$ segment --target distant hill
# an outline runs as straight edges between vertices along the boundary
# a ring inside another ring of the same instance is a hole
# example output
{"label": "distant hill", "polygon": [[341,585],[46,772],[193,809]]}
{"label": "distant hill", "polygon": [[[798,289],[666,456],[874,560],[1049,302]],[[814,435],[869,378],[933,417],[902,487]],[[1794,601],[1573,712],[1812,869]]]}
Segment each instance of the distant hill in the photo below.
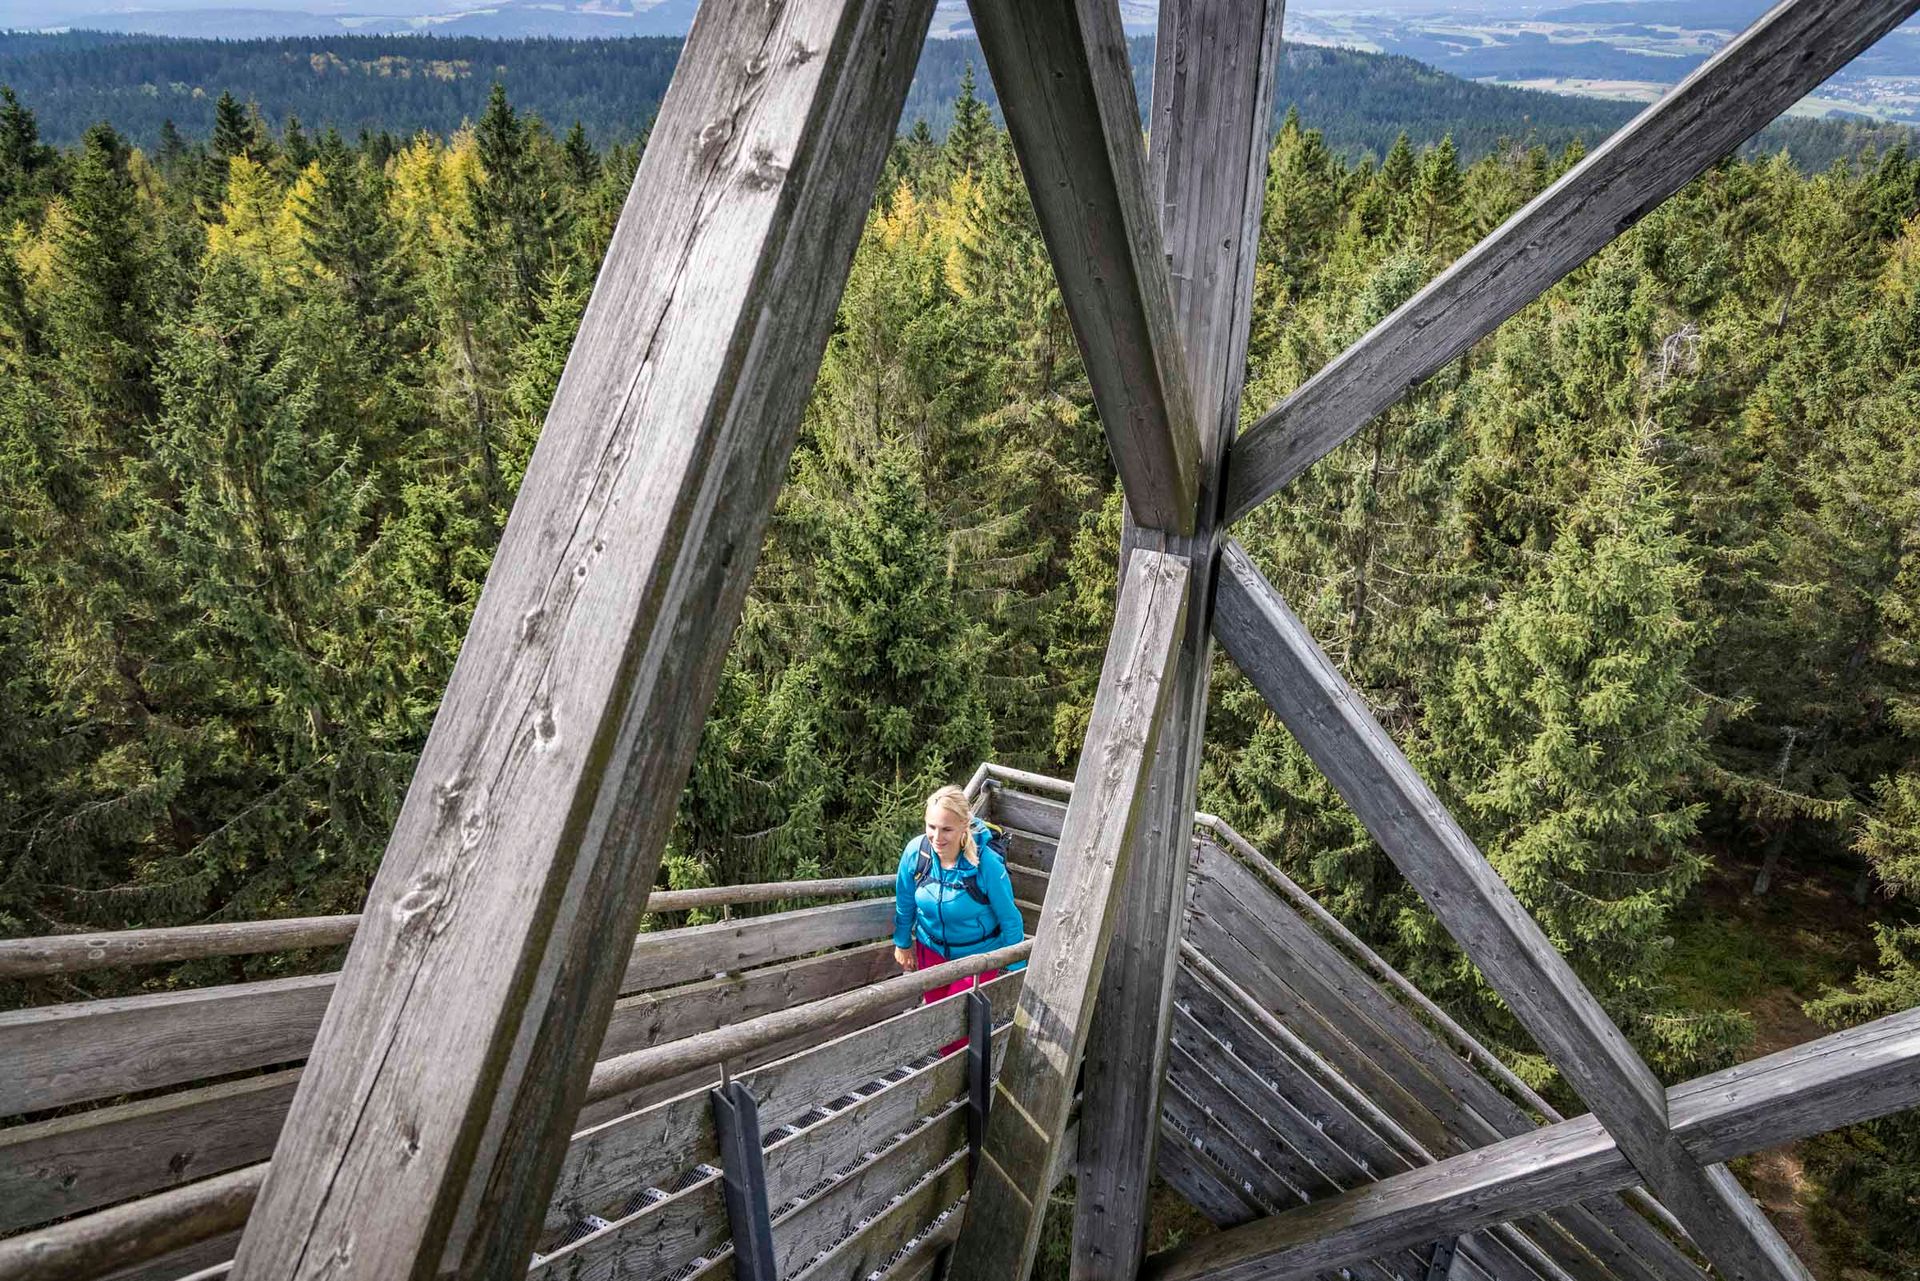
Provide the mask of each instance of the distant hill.
{"label": "distant hill", "polygon": [[[143,146],[151,146],[169,118],[188,137],[206,136],[221,92],[254,102],[275,125],[295,114],[309,130],[332,126],[351,136],[363,131],[448,133],[479,114],[493,80],[503,81],[515,103],[562,131],[578,119],[599,142],[639,135],[658,107],[679,51],[677,36],[588,40],[396,35],[200,40],[85,32],[44,35],[0,32],[0,75],[37,114],[46,140],[68,145],[96,120],[108,120]],[[1409,57],[1316,46],[1289,46],[1275,119],[1292,106],[1343,155],[1383,154],[1402,130],[1419,146],[1450,134],[1468,159],[1486,153],[1504,138],[1540,143],[1556,150],[1577,139],[1593,146],[1638,111],[1636,104],[1483,84],[1442,73]],[[908,98],[905,122],[924,117],[938,133],[945,129],[966,66],[975,66],[983,98],[995,102],[973,39],[930,40]],[[1869,143],[1884,148],[1911,136],[1905,128],[1790,121],[1768,134],[1763,146],[1788,145],[1804,166],[1818,168]],[[1136,82],[1144,105],[1151,72],[1152,39],[1140,36],[1130,44]]]}

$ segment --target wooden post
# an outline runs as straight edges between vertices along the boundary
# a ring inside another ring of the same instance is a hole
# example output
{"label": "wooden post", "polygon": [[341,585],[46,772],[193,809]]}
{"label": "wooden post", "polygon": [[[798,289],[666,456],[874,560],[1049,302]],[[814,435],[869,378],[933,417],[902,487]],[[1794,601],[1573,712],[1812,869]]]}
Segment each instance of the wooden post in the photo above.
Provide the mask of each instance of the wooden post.
{"label": "wooden post", "polygon": [[1006,1061],[994,1092],[985,1143],[949,1274],[953,1281],[1009,1281],[1026,1275],[1034,1257],[1056,1154],[1060,1151],[1106,953],[1115,923],[1120,885],[1133,844],[1164,705],[1171,688],[1188,589],[1188,566],[1179,558],[1141,551],[1132,558],[1121,586],[1115,622],[1054,864],[1051,885],[1015,1016]]}
{"label": "wooden post", "polygon": [[1248,431],[1234,456],[1228,487],[1228,521],[1240,518],[1542,292],[1920,8],[1920,0],[1784,0],[1315,375]]}
{"label": "wooden post", "polygon": [[1140,830],[1123,887],[1119,921],[1086,1052],[1072,1269],[1076,1281],[1113,1281],[1134,1276],[1144,1249],[1148,1186],[1153,1170],[1180,924],[1212,657],[1212,586],[1226,451],[1236,427],[1244,375],[1283,6],[1282,0],[1165,0],[1160,11],[1148,168],[1171,273],[1174,322],[1192,373],[1201,436],[1200,486],[1192,536],[1158,533],[1127,520],[1122,566],[1136,547],[1167,550],[1190,558],[1192,578],[1181,656],[1159,741]]}
{"label": "wooden post", "polygon": [[970,0],[971,11],[1082,355],[1098,411],[1133,515],[1145,527],[1187,533],[1193,529],[1201,448],[1189,372],[1172,318],[1168,273],[1147,193],[1138,111],[1117,0]]}
{"label": "wooden post", "polygon": [[781,5],[705,5],[689,36],[351,950],[238,1253],[234,1275],[246,1281],[501,1277],[523,1273],[625,964],[626,941],[648,893],[870,200],[929,23],[933,0],[789,0]]}
{"label": "wooden post", "polygon": [[1222,557],[1216,632],[1229,653],[1481,972],[1583,1098],[1704,1253],[1723,1274],[1738,1281],[1810,1281],[1804,1266],[1724,1166],[1703,1166],[1688,1155],[1668,1124],[1665,1094],[1651,1071],[1521,904],[1388,737],[1241,547],[1231,542]]}

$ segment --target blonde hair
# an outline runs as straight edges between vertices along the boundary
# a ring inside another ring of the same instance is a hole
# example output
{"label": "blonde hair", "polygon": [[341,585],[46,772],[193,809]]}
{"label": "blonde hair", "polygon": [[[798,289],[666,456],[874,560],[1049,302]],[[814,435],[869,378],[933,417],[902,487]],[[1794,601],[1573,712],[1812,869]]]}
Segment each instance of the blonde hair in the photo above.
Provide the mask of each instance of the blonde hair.
{"label": "blonde hair", "polygon": [[980,860],[972,830],[972,812],[971,805],[964,789],[950,785],[936,790],[927,798],[926,805],[927,810],[940,809],[945,810],[960,820],[963,834],[962,853],[974,866],[979,866]]}

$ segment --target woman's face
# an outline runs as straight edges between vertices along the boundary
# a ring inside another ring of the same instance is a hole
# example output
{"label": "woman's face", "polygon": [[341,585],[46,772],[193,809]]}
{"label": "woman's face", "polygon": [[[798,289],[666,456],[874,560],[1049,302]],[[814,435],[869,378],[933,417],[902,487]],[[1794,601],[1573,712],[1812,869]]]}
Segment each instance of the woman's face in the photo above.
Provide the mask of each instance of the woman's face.
{"label": "woman's face", "polygon": [[961,821],[950,811],[942,807],[929,806],[925,815],[925,836],[943,862],[950,863],[957,857],[963,839],[963,827]]}

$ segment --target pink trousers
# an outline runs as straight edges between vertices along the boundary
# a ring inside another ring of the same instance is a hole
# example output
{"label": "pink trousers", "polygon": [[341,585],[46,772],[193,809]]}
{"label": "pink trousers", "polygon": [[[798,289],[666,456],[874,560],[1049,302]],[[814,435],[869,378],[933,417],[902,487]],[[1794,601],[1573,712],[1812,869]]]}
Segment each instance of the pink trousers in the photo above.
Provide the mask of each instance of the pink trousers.
{"label": "pink trousers", "polygon": [[[946,997],[992,980],[1000,974],[1000,970],[990,970],[975,976],[967,976],[929,990],[923,997],[923,1004],[929,1004]],[[915,938],[913,946],[916,969],[923,970],[944,962],[949,959]],[[943,1057],[963,1048],[968,1044],[964,1037],[943,1047],[940,1052]]]}

